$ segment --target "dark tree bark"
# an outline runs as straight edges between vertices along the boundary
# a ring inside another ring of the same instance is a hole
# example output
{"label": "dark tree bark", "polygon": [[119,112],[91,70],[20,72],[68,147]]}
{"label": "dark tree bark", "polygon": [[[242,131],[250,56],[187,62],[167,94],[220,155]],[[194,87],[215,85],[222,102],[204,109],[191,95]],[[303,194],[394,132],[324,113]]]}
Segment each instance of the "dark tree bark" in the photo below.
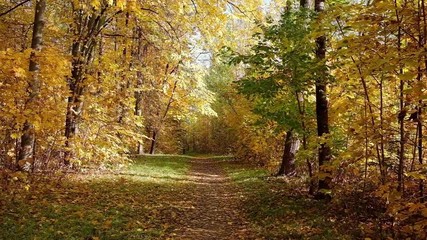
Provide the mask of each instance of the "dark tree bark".
{"label": "dark tree bark", "polygon": [[[423,139],[422,118],[423,108],[425,107],[423,101],[421,100],[419,101],[418,124],[418,158],[420,166],[424,165],[423,156]],[[420,31],[420,48],[426,45],[427,41],[427,20],[426,7],[425,0],[421,0],[421,8],[419,11],[422,16],[423,24],[422,35],[421,32],[421,28]],[[419,191],[421,202],[425,202],[426,198],[425,194],[424,193],[424,180],[420,178],[419,185]],[[427,59],[425,55],[424,57],[424,64],[427,72]],[[421,69],[419,69],[420,74],[422,74]],[[421,82],[421,77],[420,80]]]}
{"label": "dark tree bark", "polygon": [[[417,128],[418,140],[417,144],[418,154],[418,161],[421,167],[423,164],[423,137],[422,118],[422,103],[421,103],[418,110]],[[419,182],[419,193],[421,201],[423,202],[425,201],[424,190],[424,183],[423,179],[420,179]]]}
{"label": "dark tree bark", "polygon": [[[329,133],[328,105],[327,92],[327,76],[326,68],[323,68],[316,79],[316,107],[317,125],[318,137],[325,138]],[[331,150],[329,145],[324,141],[320,144],[318,153],[319,163],[319,172],[326,172],[321,168],[330,161],[331,157]],[[316,40],[316,56],[319,62],[325,61],[326,53],[326,36],[319,36]],[[316,196],[321,199],[329,198],[330,196],[324,192],[331,189],[331,177],[326,177],[319,180],[319,190]],[[315,0],[315,11],[319,14],[324,11],[324,0]]]}
{"label": "dark tree bark", "polygon": [[[30,58],[29,70],[32,74],[32,78],[29,84],[28,90],[30,94],[26,104],[31,106],[32,104],[36,103],[39,96],[40,90],[40,82],[38,74],[40,66],[36,58],[37,53],[41,51],[42,46],[42,42],[43,30],[45,23],[44,15],[45,15],[46,4],[46,0],[37,0],[35,6],[35,12],[33,30],[31,47],[32,51]],[[22,161],[28,161],[33,158],[34,146],[35,139],[34,126],[30,121],[26,121],[24,125],[23,132],[21,139],[21,146],[18,158],[18,169],[22,169]]]}
{"label": "dark tree bark", "polygon": [[287,176],[291,176],[295,174],[295,157],[298,150],[300,146],[300,142],[299,140],[294,134],[293,130],[288,130],[290,131],[287,131],[285,139],[284,152],[282,157],[282,161],[281,166],[277,174],[278,176],[283,175]]}
{"label": "dark tree bark", "polygon": [[109,18],[105,17],[107,7],[102,8],[96,13],[86,13],[83,9],[73,6],[74,20],[72,28],[75,36],[71,51],[72,59],[72,69],[71,76],[68,80],[68,86],[70,91],[70,95],[68,98],[65,126],[66,148],[64,156],[64,164],[69,165],[73,154],[72,147],[72,140],[78,132],[83,108],[83,97],[85,89],[85,85],[87,66],[93,61],[94,55],[93,57],[97,37],[101,32],[112,20],[115,15]]}
{"label": "dark tree bark", "polygon": [[79,129],[79,124],[83,107],[84,82],[85,74],[85,67],[92,57],[93,42],[91,49],[85,50],[81,48],[83,44],[77,41],[73,43],[72,50],[73,61],[72,62],[72,70],[71,79],[69,79],[68,84],[71,94],[68,98],[65,127],[66,147],[64,163],[66,165],[70,165],[70,159],[72,156],[72,138],[78,133]]}
{"label": "dark tree bark", "polygon": [[310,5],[310,0],[300,0],[300,9],[309,9]]}

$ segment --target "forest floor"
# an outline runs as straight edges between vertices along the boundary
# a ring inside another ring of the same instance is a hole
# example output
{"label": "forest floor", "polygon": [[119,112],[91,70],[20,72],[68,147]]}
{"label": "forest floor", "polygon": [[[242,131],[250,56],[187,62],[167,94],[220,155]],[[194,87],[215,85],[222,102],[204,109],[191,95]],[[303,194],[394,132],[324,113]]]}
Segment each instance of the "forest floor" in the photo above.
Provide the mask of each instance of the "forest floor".
{"label": "forest floor", "polygon": [[137,158],[129,168],[118,171],[85,174],[81,173],[70,176],[54,175],[48,177],[17,175],[1,184],[0,201],[0,239],[158,239],[346,239],[356,239],[358,226],[337,216],[326,207],[324,203],[316,201],[297,191],[284,179],[269,177],[268,173],[264,170],[236,162],[227,157],[145,156]]}

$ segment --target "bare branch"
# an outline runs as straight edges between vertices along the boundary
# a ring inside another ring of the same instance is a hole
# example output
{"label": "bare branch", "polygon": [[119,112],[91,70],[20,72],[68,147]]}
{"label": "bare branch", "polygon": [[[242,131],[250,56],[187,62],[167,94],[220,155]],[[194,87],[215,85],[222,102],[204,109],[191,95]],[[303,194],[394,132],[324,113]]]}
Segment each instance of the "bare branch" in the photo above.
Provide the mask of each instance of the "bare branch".
{"label": "bare branch", "polygon": [[147,8],[145,8],[141,7],[141,10],[149,11],[149,12],[159,15],[159,13],[154,10]]}
{"label": "bare branch", "polygon": [[123,12],[122,10],[119,10],[106,20],[105,21],[104,23],[98,30],[94,35],[95,37],[99,35],[102,31],[103,30],[113,21],[115,17]]}
{"label": "bare branch", "polygon": [[198,11],[196,3],[195,4],[194,0],[191,0],[193,6],[195,10],[195,13],[198,14]]}
{"label": "bare branch", "polygon": [[241,8],[234,3],[230,1],[227,1],[228,4],[232,6],[232,7],[236,9],[244,15],[244,16],[249,17]]}
{"label": "bare branch", "polygon": [[0,12],[0,17],[1,17],[8,14],[9,13],[13,11],[19,7],[30,1],[31,0],[25,0],[20,3],[16,5],[10,9],[5,12],[1,13]]}

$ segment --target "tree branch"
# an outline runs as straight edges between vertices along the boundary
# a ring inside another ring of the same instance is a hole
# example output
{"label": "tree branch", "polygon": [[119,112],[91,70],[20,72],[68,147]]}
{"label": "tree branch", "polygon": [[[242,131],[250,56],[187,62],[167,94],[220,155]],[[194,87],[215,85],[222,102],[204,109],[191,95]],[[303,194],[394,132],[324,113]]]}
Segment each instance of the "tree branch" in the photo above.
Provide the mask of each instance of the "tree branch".
{"label": "tree branch", "polygon": [[31,0],[25,0],[20,3],[16,5],[10,9],[5,12],[1,13],[0,12],[0,17],[1,17],[13,11],[17,8],[21,6],[30,1]]}
{"label": "tree branch", "polygon": [[194,0],[191,0],[193,6],[195,10],[195,13],[198,14],[198,11],[196,3],[195,4]]}
{"label": "tree branch", "polygon": [[141,10],[148,11],[155,14],[159,15],[159,13],[154,10],[147,8],[141,7]]}
{"label": "tree branch", "polygon": [[249,17],[241,8],[234,3],[230,1],[227,1],[228,4],[232,6],[232,7],[236,9],[244,15],[244,16]]}

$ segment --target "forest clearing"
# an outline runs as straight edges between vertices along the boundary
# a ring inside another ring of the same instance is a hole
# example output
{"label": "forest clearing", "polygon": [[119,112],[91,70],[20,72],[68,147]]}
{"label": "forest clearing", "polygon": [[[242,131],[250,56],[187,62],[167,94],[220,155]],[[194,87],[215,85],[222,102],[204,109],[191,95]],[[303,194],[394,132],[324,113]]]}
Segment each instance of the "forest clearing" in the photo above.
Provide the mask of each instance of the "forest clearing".
{"label": "forest clearing", "polygon": [[326,239],[427,239],[427,164],[425,159],[427,79],[427,7],[424,0],[176,0],[0,0],[0,239]]}

